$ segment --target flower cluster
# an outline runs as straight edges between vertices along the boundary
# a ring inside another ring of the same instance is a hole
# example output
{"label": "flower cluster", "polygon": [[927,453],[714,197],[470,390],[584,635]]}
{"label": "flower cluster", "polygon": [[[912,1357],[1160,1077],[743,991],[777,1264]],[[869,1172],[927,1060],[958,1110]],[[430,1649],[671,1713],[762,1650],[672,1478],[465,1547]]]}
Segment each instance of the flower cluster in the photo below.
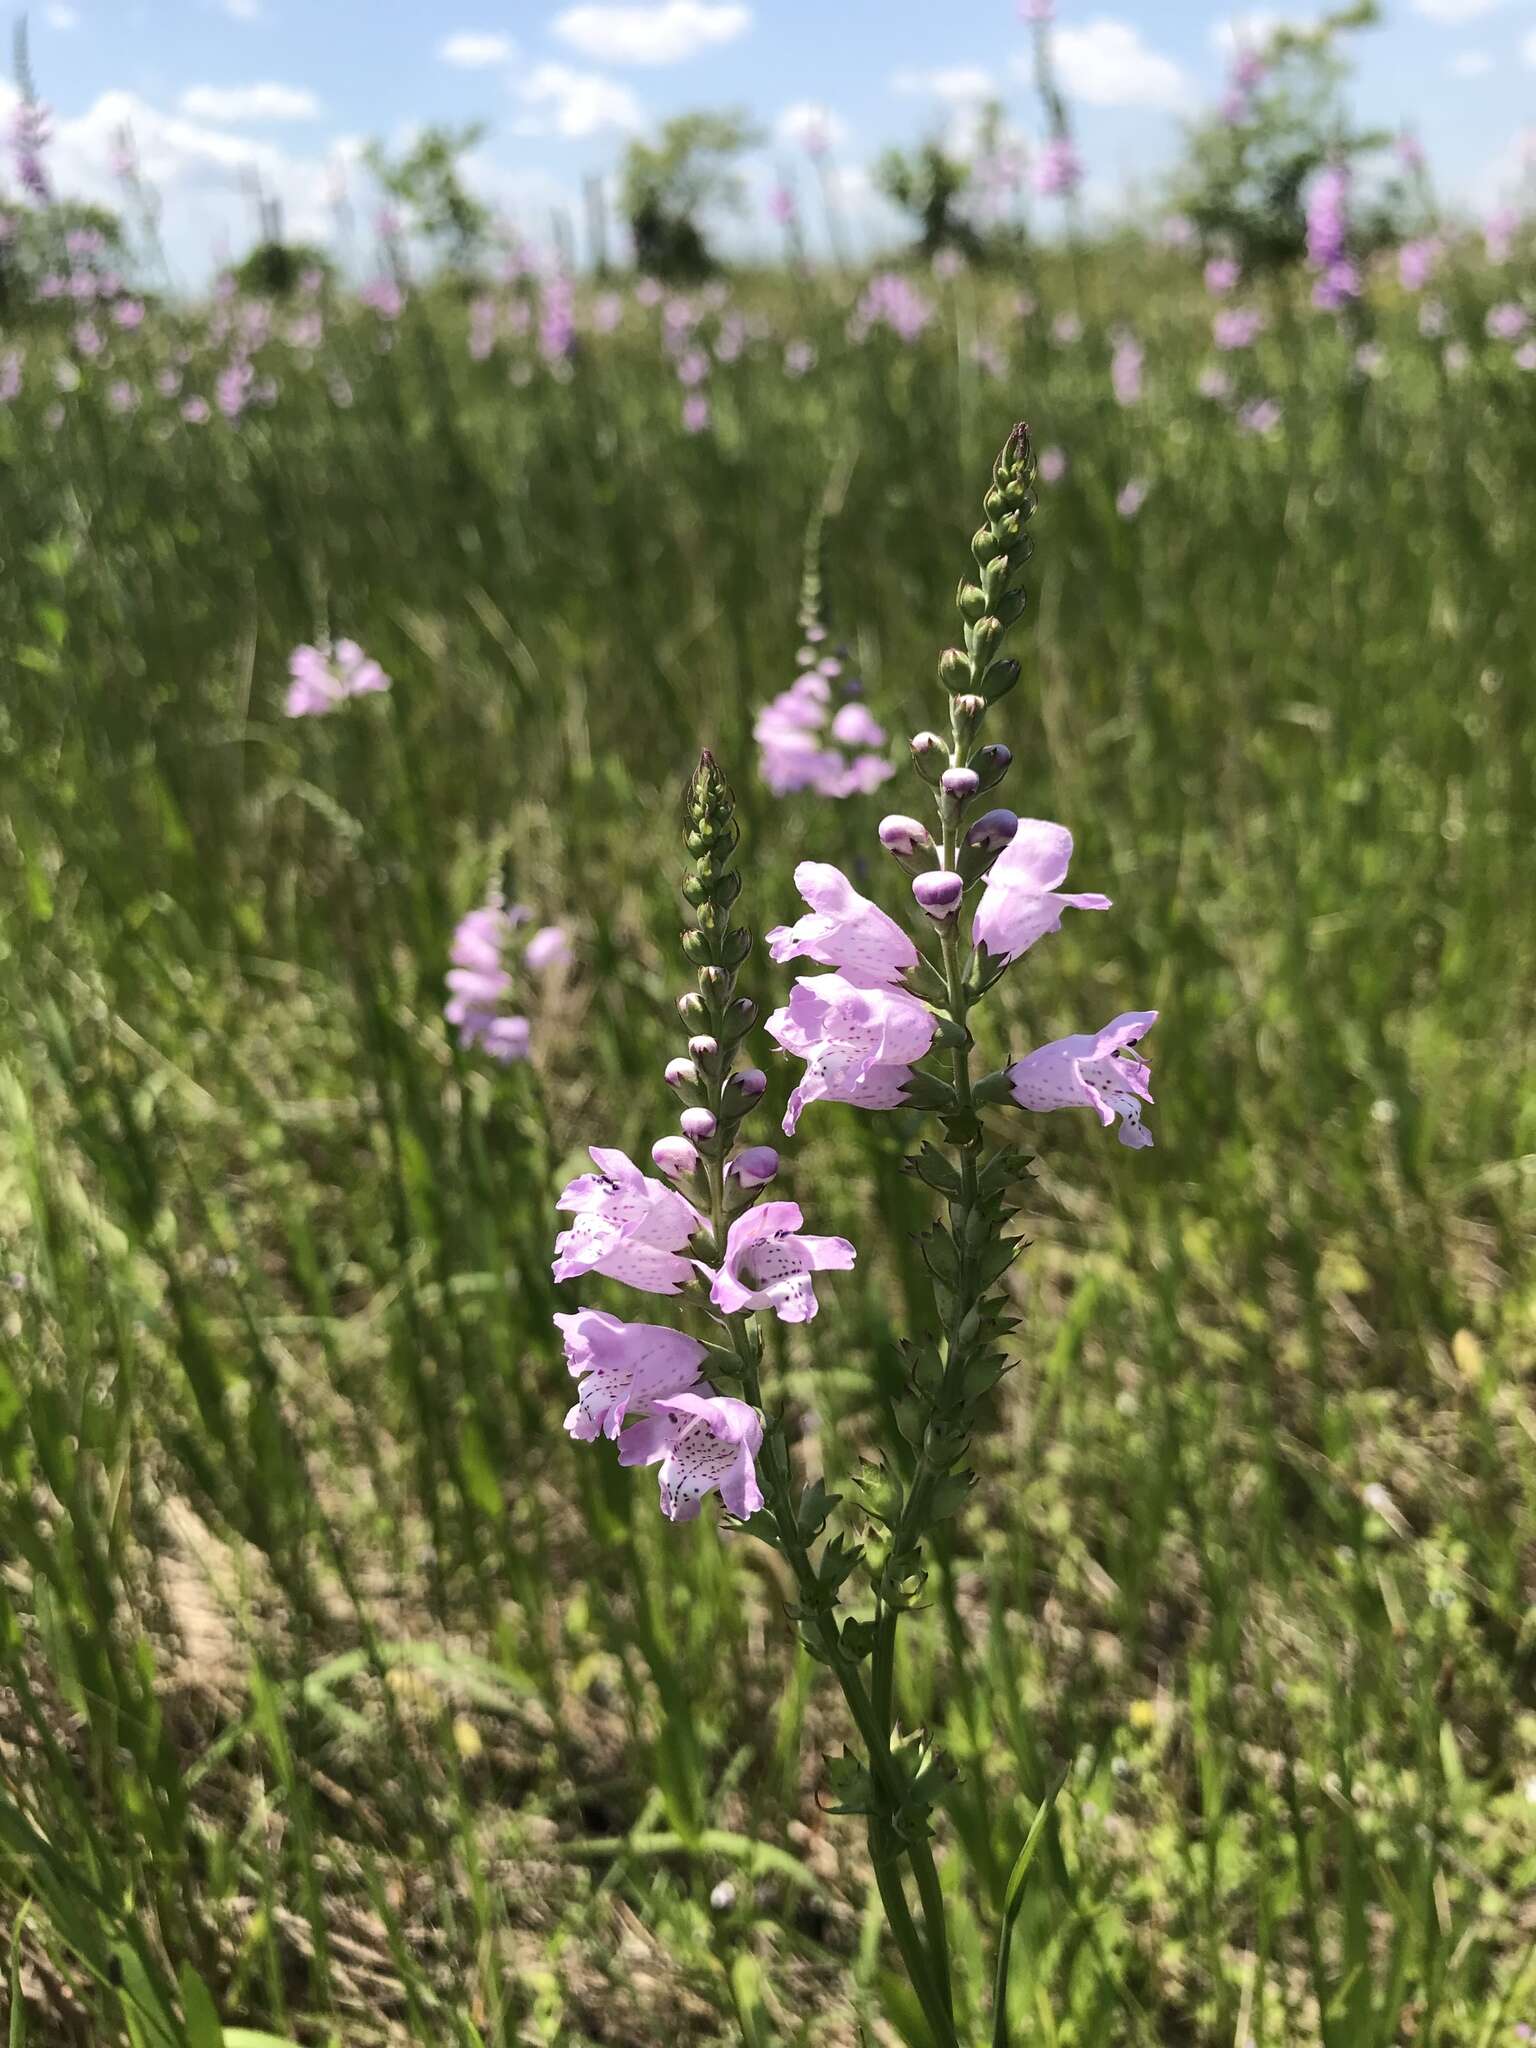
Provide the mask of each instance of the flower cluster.
{"label": "flower cluster", "polygon": [[[968,1008],[1040,940],[1060,928],[1065,910],[1106,911],[1111,905],[1103,894],[1062,892],[1074,845],[1065,827],[984,804],[1011,766],[1006,746],[977,744],[985,713],[1017,680],[1018,663],[996,658],[1003,635],[1022,610],[1022,593],[1009,588],[1010,570],[1028,554],[1022,526],[1033,510],[1033,458],[1022,427],[999,458],[984,525],[973,541],[981,581],[960,588],[967,649],[950,649],[939,665],[951,702],[951,738],[924,731],[911,741],[915,766],[935,795],[939,834],[909,815],[889,815],[880,826],[881,843],[909,874],[917,911],[940,942],[940,961],[926,964],[909,934],[833,866],[805,861],[794,876],[808,913],[768,933],[767,944],[776,963],[806,958],[831,972],[798,979],[788,1004],[768,1018],[768,1034],[805,1069],[790,1098],[783,1128],[792,1133],[806,1104],[821,1099],[880,1111],[908,1104],[955,1110],[966,1093],[920,1065],[933,1052],[965,1045]],[[1150,1028],[1154,1014],[1136,1011],[1094,1032],[1045,1044],[982,1085],[994,1100],[1007,1099],[1037,1112],[1077,1106],[1091,1108],[1130,1147],[1152,1143],[1140,1110],[1151,1099],[1145,1062],[1120,1055]],[[966,962],[957,937],[965,896],[979,884]]]}
{"label": "flower cluster", "polygon": [[1321,310],[1336,311],[1360,296],[1360,271],[1348,254],[1350,175],[1347,165],[1335,163],[1325,165],[1314,180],[1308,197],[1306,217],[1308,262],[1318,275],[1313,292],[1313,303]]}
{"label": "flower cluster", "polygon": [[[874,793],[895,771],[885,752],[888,737],[861,699],[857,679],[845,677],[843,655],[827,651],[828,634],[822,618],[821,515],[819,510],[808,529],[799,621],[804,640],[797,655],[800,671],[792,685],[759,710],[754,727],[761,776],[775,796],[808,790],[834,799]],[[833,709],[833,685],[837,685],[843,701]]]}
{"label": "flower cluster", "polygon": [[[505,906],[494,900],[468,913],[458,924],[451,943],[445,1015],[466,1050],[478,1047],[503,1065],[529,1057],[531,1029],[528,1018],[510,1007],[516,984],[510,964],[515,933],[532,918],[532,912],[523,905]],[[569,944],[563,927],[548,924],[534,931],[522,948],[522,967],[533,976],[547,975],[569,957]]]}
{"label": "flower cluster", "polygon": [[288,718],[327,715],[348,698],[388,691],[392,681],[377,662],[366,657],[357,642],[344,638],[332,647],[304,644],[295,648],[289,659],[290,684],[283,705]]}
{"label": "flower cluster", "polygon": [[[565,1425],[578,1440],[614,1439],[623,1466],[658,1464],[662,1512],[672,1521],[692,1520],[711,1491],[737,1518],[749,1518],[764,1505],[756,1469],[766,1428],[755,1397],[760,1344],[744,1328],[744,1318],[763,1311],[786,1323],[806,1323],[818,1313],[813,1274],[852,1267],[856,1252],[845,1239],[807,1234],[797,1203],[757,1199],[780,1167],[773,1147],[736,1144],[740,1128],[767,1088],[762,1070],[737,1064],[738,1051],[757,1019],[756,1005],[735,993],[736,975],[750,948],[750,935],[729,920],[741,883],[731,864],[737,838],[731,793],[707,753],[688,790],[688,846],[695,864],[684,889],[697,921],[683,948],[698,969],[697,986],[678,1002],[689,1036],[687,1055],[670,1061],[664,1076],[682,1104],[678,1131],[652,1147],[653,1178],[616,1148],[592,1147],[592,1171],[570,1181],[557,1204],[573,1220],[556,1241],[553,1273],[560,1282],[600,1275],[645,1293],[683,1297],[710,1314],[723,1341],[707,1344],[663,1325],[629,1322],[588,1308],[556,1317],[578,1394]],[[738,1376],[748,1399],[720,1391],[704,1373]]]}

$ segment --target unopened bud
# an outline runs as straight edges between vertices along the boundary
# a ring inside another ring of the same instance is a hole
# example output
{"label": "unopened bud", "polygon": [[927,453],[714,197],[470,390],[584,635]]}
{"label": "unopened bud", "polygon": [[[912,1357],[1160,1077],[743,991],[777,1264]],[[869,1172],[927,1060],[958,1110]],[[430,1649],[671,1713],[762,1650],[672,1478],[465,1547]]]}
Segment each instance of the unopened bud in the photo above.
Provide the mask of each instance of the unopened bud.
{"label": "unopened bud", "polygon": [[878,833],[881,844],[889,851],[899,856],[928,851],[932,845],[931,835],[926,827],[919,821],[903,814],[889,814],[880,822]]}
{"label": "unopened bud", "polygon": [[676,1088],[696,1086],[699,1078],[697,1070],[692,1061],[679,1057],[669,1061],[664,1071],[664,1078],[669,1086]]}
{"label": "unopened bud", "polygon": [[1019,820],[1016,814],[1004,807],[985,812],[973,822],[966,833],[966,846],[983,851],[995,851],[1011,843],[1017,832]]}
{"label": "unopened bud", "polygon": [[752,1146],[742,1151],[728,1164],[727,1173],[745,1186],[761,1186],[772,1180],[778,1172],[779,1156],[773,1146]]}
{"label": "unopened bud", "polygon": [[740,1073],[734,1073],[724,1087],[723,1108],[744,1112],[761,1100],[768,1085],[768,1077],[761,1067],[743,1067]]}
{"label": "unopened bud", "polygon": [[708,1013],[702,998],[697,992],[687,991],[679,998],[677,1006],[680,1015],[685,1025],[692,1028],[708,1022]]}
{"label": "unopened bud", "polygon": [[689,1054],[694,1061],[706,1062],[717,1056],[719,1052],[718,1040],[709,1034],[701,1034],[690,1038],[688,1048]]}
{"label": "unopened bud", "polygon": [[957,802],[965,802],[978,793],[982,780],[976,771],[968,767],[945,769],[940,778],[940,786],[946,796],[953,798]]}
{"label": "unopened bud", "polygon": [[652,1161],[659,1171],[674,1179],[687,1178],[698,1168],[699,1154],[686,1137],[669,1136],[656,1141],[651,1150]]}
{"label": "unopened bud", "polygon": [[976,764],[980,779],[980,787],[989,788],[1001,781],[1007,772],[1012,760],[1011,750],[1005,744],[995,743],[982,748],[976,756]]}
{"label": "unopened bud", "polygon": [[936,783],[950,751],[940,735],[931,731],[923,731],[914,736],[910,743],[911,754],[918,771],[927,782]]}
{"label": "unopened bud", "polygon": [[684,1110],[680,1118],[680,1126],[686,1138],[698,1142],[706,1141],[715,1135],[719,1125],[715,1114],[706,1107],[696,1106]]}
{"label": "unopened bud", "polygon": [[941,684],[947,691],[954,692],[969,688],[972,680],[972,672],[969,659],[961,649],[949,647],[940,654],[938,665],[938,677]]}
{"label": "unopened bud", "polygon": [[937,922],[947,921],[958,909],[965,887],[962,877],[958,873],[948,870],[935,870],[916,877],[913,883],[913,894],[920,908]]}

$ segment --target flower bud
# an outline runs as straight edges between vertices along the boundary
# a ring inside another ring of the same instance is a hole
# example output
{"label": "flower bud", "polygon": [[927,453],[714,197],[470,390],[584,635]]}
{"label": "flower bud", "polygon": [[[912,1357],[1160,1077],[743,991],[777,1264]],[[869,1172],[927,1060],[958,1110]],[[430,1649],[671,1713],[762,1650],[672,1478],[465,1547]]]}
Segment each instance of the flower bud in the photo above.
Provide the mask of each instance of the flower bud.
{"label": "flower bud", "polygon": [[951,693],[970,688],[972,672],[969,660],[962,650],[950,646],[941,653],[938,664],[938,677],[942,686]]}
{"label": "flower bud", "polygon": [[735,1044],[754,1026],[758,1015],[758,1006],[748,997],[736,997],[727,1008],[722,1021],[722,1027],[728,1043]]}
{"label": "flower bud", "polygon": [[978,793],[982,780],[976,771],[968,767],[947,768],[940,777],[940,786],[945,795],[958,802],[965,802]]}
{"label": "flower bud", "polygon": [[948,757],[949,749],[940,735],[931,731],[923,731],[914,736],[910,743],[911,754],[918,771],[927,782],[936,783]]}
{"label": "flower bud", "polygon": [[679,1057],[669,1061],[664,1071],[664,1077],[668,1085],[674,1088],[691,1087],[698,1085],[699,1076],[696,1068],[691,1060]]}
{"label": "flower bud", "polygon": [[954,711],[960,719],[973,727],[981,719],[986,709],[986,702],[985,698],[972,692],[967,692],[957,696],[954,701]]}
{"label": "flower bud", "polygon": [[953,870],[932,870],[914,879],[913,894],[920,908],[937,922],[947,921],[958,909],[965,887],[962,877]]}
{"label": "flower bud", "polygon": [[965,843],[968,847],[983,851],[997,851],[1011,843],[1017,832],[1019,820],[1016,814],[1005,808],[995,808],[984,813],[973,822],[967,831]]}
{"label": "flower bud", "polygon": [[727,1084],[727,1095],[733,1095],[748,1104],[759,1100],[766,1091],[767,1077],[763,1070],[754,1067],[741,1070],[730,1078]]}
{"label": "flower bud", "polygon": [[898,856],[930,851],[933,843],[928,829],[919,821],[903,814],[889,814],[881,821],[878,831],[881,844],[889,851]]}
{"label": "flower bud", "polygon": [[1000,743],[993,743],[981,749],[975,758],[980,780],[978,785],[982,788],[991,788],[1004,778],[1012,761],[1011,749]]}
{"label": "flower bud", "polygon": [[687,991],[678,1000],[677,1009],[686,1027],[693,1028],[702,1025],[708,1021],[708,1013],[702,997],[694,991]]}
{"label": "flower bud", "polygon": [[727,1173],[746,1186],[761,1186],[772,1180],[778,1172],[779,1154],[772,1146],[761,1145],[748,1148],[739,1153],[727,1166]]}
{"label": "flower bud", "polygon": [[698,977],[701,994],[705,997],[718,1001],[724,999],[729,992],[730,978],[726,971],[721,967],[710,965],[702,968]]}
{"label": "flower bud", "polygon": [[656,1141],[651,1150],[652,1161],[659,1171],[673,1179],[684,1179],[691,1175],[699,1166],[699,1154],[686,1137],[669,1136]]}
{"label": "flower bud", "polygon": [[718,1128],[718,1122],[714,1113],[706,1107],[696,1106],[685,1109],[680,1118],[680,1126],[686,1138],[698,1142],[706,1141],[714,1136]]}
{"label": "flower bud", "polygon": [[694,1061],[707,1062],[717,1056],[720,1048],[717,1039],[707,1034],[701,1034],[690,1038],[688,1046],[689,1055]]}

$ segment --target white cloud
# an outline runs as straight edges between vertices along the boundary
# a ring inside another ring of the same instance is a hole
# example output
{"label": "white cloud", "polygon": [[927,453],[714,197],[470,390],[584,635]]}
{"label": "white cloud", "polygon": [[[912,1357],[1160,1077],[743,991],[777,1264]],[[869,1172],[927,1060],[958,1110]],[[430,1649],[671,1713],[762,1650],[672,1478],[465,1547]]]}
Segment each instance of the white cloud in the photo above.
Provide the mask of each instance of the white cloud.
{"label": "white cloud", "polygon": [[643,125],[643,110],[630,87],[600,74],[577,71],[558,63],[545,62],[516,84],[517,95],[531,111],[528,116],[513,125],[517,133],[528,135],[553,133],[569,139],[585,138],[607,130],[631,131]]}
{"label": "white cloud", "polygon": [[234,88],[194,86],[183,91],[178,102],[180,112],[193,119],[216,123],[301,122],[317,119],[321,110],[317,97],[309,90],[269,82]]}
{"label": "white cloud", "polygon": [[437,56],[444,63],[463,69],[478,69],[493,68],[508,62],[516,55],[516,46],[510,37],[497,33],[460,32],[448,36],[438,45]]}
{"label": "white cloud", "polygon": [[1500,0],[1412,0],[1415,11],[1434,22],[1447,25],[1458,25],[1477,19],[1491,12],[1500,4]]}
{"label": "white cloud", "polygon": [[1052,48],[1057,71],[1067,95],[1093,107],[1177,110],[1190,104],[1190,86],[1178,64],[1147,46],[1136,27],[1119,19],[1099,18],[1080,28],[1065,25],[1057,30]]}
{"label": "white cloud", "polygon": [[817,102],[799,101],[785,108],[774,123],[775,138],[783,144],[813,151],[842,146],[848,139],[848,125],[829,108]]}
{"label": "white cloud", "polygon": [[1487,52],[1474,49],[1459,52],[1453,59],[1449,68],[1454,76],[1464,79],[1474,79],[1486,75],[1492,68],[1492,58]]}
{"label": "white cloud", "polygon": [[73,30],[79,26],[80,20],[78,9],[62,0],[53,0],[44,10],[46,20],[49,26],[57,30],[66,31]]}
{"label": "white cloud", "polygon": [[896,92],[907,95],[928,94],[952,104],[983,100],[999,96],[993,77],[978,67],[955,66],[935,69],[902,69],[893,74],[890,84]]}
{"label": "white cloud", "polygon": [[551,22],[551,32],[586,56],[603,62],[634,65],[662,65],[680,62],[706,49],[728,44],[747,32],[753,22],[752,9],[736,0],[661,0],[661,4],[579,4],[566,9]]}

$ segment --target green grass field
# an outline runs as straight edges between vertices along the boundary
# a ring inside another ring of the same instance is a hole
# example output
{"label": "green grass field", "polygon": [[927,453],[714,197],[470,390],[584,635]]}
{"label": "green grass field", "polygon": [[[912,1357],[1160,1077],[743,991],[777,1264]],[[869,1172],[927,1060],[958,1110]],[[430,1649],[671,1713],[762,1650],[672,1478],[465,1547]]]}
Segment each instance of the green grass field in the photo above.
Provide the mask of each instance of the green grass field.
{"label": "green grass field", "polygon": [[[993,456],[1016,416],[1069,465],[1040,495],[1020,683],[993,720],[1017,757],[1005,800],[1076,833],[1073,884],[1116,900],[1038,948],[1005,984],[998,1051],[1156,1006],[1154,1151],[1125,1153],[1083,1113],[1014,1121],[1035,1154],[1014,1352],[896,1673],[901,1725],[931,1729],[956,1770],[937,1828],[963,2041],[982,2041],[1003,1886],[1038,1805],[1061,1782],[1015,1930],[1010,2014],[1015,2048],[1507,2048],[1536,2017],[1536,707],[1535,385],[1483,318],[1519,281],[1459,258],[1439,281],[1445,339],[1385,280],[1355,332],[1279,291],[1233,395],[1283,407],[1269,434],[1195,393],[1212,311],[1190,261],[1127,242],[1049,261],[1022,318],[1013,280],[919,278],[935,316],[918,341],[846,337],[854,285],[766,278],[734,287],[756,329],[708,378],[712,426],[688,435],[656,311],[633,302],[557,376],[524,340],[471,360],[463,305],[423,293],[395,324],[337,305],[317,348],[265,343],[277,403],[198,426],[180,412],[221,363],[201,319],[157,313],[61,392],[68,328],[31,336],[24,389],[0,414],[0,1275],[0,1918],[12,2048],[573,2044],[838,2048],[930,2040],[888,1945],[858,1823],[825,1811],[842,1706],[786,1626],[780,1558],[745,1535],[660,1519],[654,1478],[562,1433],[571,1387],[552,1324],[554,1197],[594,1141],[644,1156],[676,1116],[660,1071],[676,1050],[683,783],[707,743],[738,791],[746,917],[758,931],[796,915],[795,861],[836,860],[895,911],[906,889],[874,839],[882,812],[915,808],[903,741],[943,708],[934,674]],[[788,1191],[861,1250],[810,1328],[777,1333],[769,1378],[807,1472],[900,1458],[898,1338],[922,1323],[924,1190],[900,1171],[916,1117],[819,1106],[785,1154]],[[826,600],[903,768],[876,798],[772,797],[757,776],[753,713],[794,677],[803,535],[824,497]],[[504,1069],[457,1047],[441,1016],[449,938],[503,866],[518,897],[571,929],[574,957],[533,1009],[533,1061]],[[282,716],[289,650],[326,633],[357,638],[395,684],[322,720]],[[1121,322],[1147,349],[1142,402],[1115,403],[1108,359]],[[746,984],[771,1005],[790,983],[757,949]],[[791,1075],[759,1037],[776,1122]],[[174,399],[153,377],[188,349]]]}

